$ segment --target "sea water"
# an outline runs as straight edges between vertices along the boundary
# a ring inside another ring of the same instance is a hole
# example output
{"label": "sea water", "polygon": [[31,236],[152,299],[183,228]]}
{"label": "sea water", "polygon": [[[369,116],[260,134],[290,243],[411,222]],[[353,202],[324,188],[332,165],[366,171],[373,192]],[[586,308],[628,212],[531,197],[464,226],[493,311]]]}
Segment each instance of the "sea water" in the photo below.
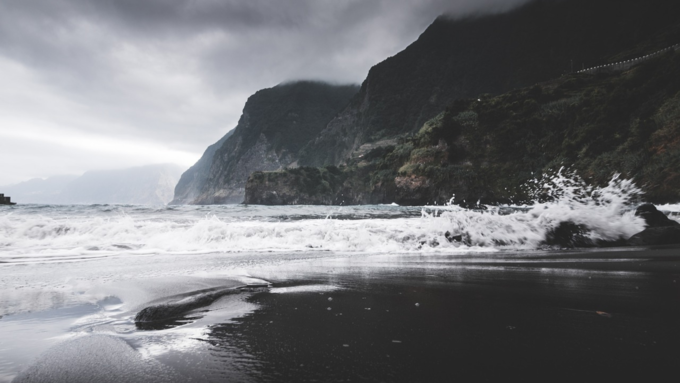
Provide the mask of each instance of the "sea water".
{"label": "sea water", "polygon": [[[124,256],[147,256],[161,254],[195,254],[208,253],[237,254],[246,252],[267,253],[341,252],[364,253],[403,252],[446,252],[493,251],[504,249],[540,249],[546,233],[565,220],[589,228],[588,235],[593,239],[609,240],[626,239],[644,228],[644,220],[634,215],[635,203],[641,192],[630,181],[614,178],[607,187],[594,188],[561,176],[542,185],[543,193],[553,197],[550,201],[524,206],[478,206],[472,209],[461,208],[453,203],[443,206],[404,207],[391,205],[347,206],[280,206],[236,205],[151,207],[128,205],[18,205],[0,210],[0,262],[7,264],[77,261],[101,257]],[[451,241],[446,239],[464,234],[467,241]],[[676,205],[665,205],[664,210],[673,211]]]}
{"label": "sea water", "polygon": [[[0,339],[0,380],[9,380],[42,354],[61,342],[95,332],[124,338],[146,356],[197,346],[194,340],[211,324],[242,314],[255,308],[243,299],[225,298],[213,304],[220,307],[219,315],[208,315],[168,332],[140,334],[135,328],[133,315],[153,302],[176,301],[189,292],[255,283],[269,283],[252,273],[260,268],[291,270],[306,262],[340,258],[398,254],[460,258],[502,258],[504,253],[558,251],[545,244],[546,233],[566,220],[587,228],[587,236],[594,240],[614,241],[627,238],[644,229],[644,221],[633,214],[642,197],[640,190],[631,181],[614,178],[606,187],[590,187],[577,178],[559,175],[535,182],[544,198],[523,206],[478,206],[468,210],[455,205],[455,196],[448,205],[410,207],[394,205],[344,206],[268,206],[246,205],[152,207],[131,205],[23,205],[0,207]],[[678,205],[663,205],[661,209],[677,220]],[[337,287],[319,286],[321,290]]]}

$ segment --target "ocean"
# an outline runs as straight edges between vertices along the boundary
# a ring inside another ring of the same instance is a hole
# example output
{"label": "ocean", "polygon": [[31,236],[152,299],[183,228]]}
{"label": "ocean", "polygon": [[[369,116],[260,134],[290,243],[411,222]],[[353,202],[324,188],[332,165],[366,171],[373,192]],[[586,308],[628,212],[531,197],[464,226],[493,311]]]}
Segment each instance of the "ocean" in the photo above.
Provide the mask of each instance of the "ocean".
{"label": "ocean", "polygon": [[[659,371],[670,368],[680,355],[680,336],[675,324],[680,316],[678,247],[565,249],[546,243],[546,235],[565,220],[586,228],[584,235],[597,244],[625,239],[644,229],[644,221],[633,213],[642,195],[632,182],[616,178],[601,189],[560,177],[542,185],[543,199],[524,205],[460,207],[456,205],[408,207],[393,205],[349,206],[253,206],[22,205],[0,207],[0,381],[352,381],[450,381],[451,376],[495,378],[501,374],[521,376],[538,363],[546,369],[563,368],[574,363],[603,373],[625,361],[639,372],[652,365]],[[671,219],[680,220],[680,205],[659,206]]]}

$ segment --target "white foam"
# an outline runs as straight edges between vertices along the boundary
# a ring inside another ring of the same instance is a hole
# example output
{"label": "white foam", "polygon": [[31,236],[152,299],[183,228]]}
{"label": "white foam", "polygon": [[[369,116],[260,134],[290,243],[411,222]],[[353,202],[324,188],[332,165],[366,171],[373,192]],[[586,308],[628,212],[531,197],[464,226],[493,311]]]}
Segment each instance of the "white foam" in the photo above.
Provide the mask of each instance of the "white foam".
{"label": "white foam", "polygon": [[680,204],[662,204],[656,206],[659,211],[670,213],[680,213]]}
{"label": "white foam", "polygon": [[[321,293],[336,291],[341,289],[340,287],[333,285],[300,285],[302,286],[281,287],[275,288],[271,288],[268,292],[278,294],[291,293],[306,293],[310,292]],[[333,301],[330,297],[328,301]]]}
{"label": "white foam", "polygon": [[516,207],[514,213],[504,215],[500,208],[492,208],[485,211],[463,209],[455,205],[450,205],[445,209],[435,209],[433,213],[426,212],[422,214],[449,220],[452,235],[467,234],[472,245],[506,248],[528,249],[537,248],[545,238],[547,231],[556,227],[563,221],[570,221],[578,225],[585,225],[590,231],[588,235],[594,240],[609,240],[626,239],[644,229],[644,221],[634,215],[634,202],[641,194],[641,190],[630,181],[615,176],[606,187],[592,187],[574,174],[563,175],[561,170],[555,176],[535,182],[541,186],[537,192],[554,199],[549,202],[536,203],[530,206]]}
{"label": "white foam", "polygon": [[[316,252],[320,251],[385,253],[396,252],[428,252],[493,251],[500,249],[534,249],[540,246],[547,232],[564,220],[589,227],[591,239],[613,240],[629,237],[644,228],[643,220],[633,215],[634,202],[641,192],[631,181],[615,178],[604,188],[591,187],[573,174],[565,175],[560,172],[555,176],[534,182],[538,194],[552,196],[552,201],[515,208],[464,209],[454,205],[423,207],[419,217],[413,217],[413,208],[393,206],[315,207],[261,207],[213,208],[222,215],[210,215],[206,207],[190,207],[163,210],[115,209],[83,206],[75,214],[72,206],[67,214],[56,210],[41,214],[14,209],[12,213],[0,216],[0,260],[9,263],[67,261],[77,261],[123,254],[130,255],[265,252]],[[466,244],[446,239],[447,232],[451,235],[463,235],[469,240]],[[291,220],[284,219],[290,216],[298,217]]]}

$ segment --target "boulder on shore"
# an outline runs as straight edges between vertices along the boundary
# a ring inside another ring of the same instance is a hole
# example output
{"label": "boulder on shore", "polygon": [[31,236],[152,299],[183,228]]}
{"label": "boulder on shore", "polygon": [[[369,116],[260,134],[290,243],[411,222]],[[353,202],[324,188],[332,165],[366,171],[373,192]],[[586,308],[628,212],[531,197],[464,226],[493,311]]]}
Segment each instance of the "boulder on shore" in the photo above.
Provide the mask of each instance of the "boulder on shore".
{"label": "boulder on shore", "polygon": [[645,204],[640,206],[636,210],[635,215],[644,219],[646,223],[646,229],[632,236],[628,241],[629,244],[635,246],[660,245],[680,244],[680,223],[670,219],[663,213],[658,210],[653,204]]}
{"label": "boulder on shore", "polygon": [[644,230],[632,236],[628,241],[629,244],[633,246],[658,245],[663,245],[680,244],[680,225],[676,226],[652,227]]}
{"label": "boulder on shore", "polygon": [[550,230],[546,233],[546,237],[544,241],[544,245],[554,246],[558,246],[562,248],[593,247],[595,245],[591,239],[587,237],[588,228],[584,225],[578,225],[570,221],[563,221],[556,227]]}
{"label": "boulder on shore", "polygon": [[643,204],[636,209],[635,215],[640,217],[644,219],[646,223],[647,228],[663,227],[672,226],[680,226],[680,223],[670,219],[663,213],[656,208],[653,204]]}
{"label": "boulder on shore", "polygon": [[594,239],[590,238],[590,229],[585,225],[581,224],[577,224],[571,221],[562,221],[555,228],[549,229],[546,233],[545,238],[542,244],[549,246],[557,246],[561,248],[578,248],[601,247],[610,247],[623,246],[627,244],[624,238],[615,239],[615,240]]}

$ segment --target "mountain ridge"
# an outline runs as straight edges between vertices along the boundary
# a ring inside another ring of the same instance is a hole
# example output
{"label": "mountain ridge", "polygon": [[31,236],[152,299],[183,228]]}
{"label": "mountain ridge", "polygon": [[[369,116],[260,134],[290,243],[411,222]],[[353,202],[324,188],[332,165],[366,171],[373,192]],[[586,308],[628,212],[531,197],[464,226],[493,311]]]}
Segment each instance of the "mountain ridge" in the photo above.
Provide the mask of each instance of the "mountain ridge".
{"label": "mountain ridge", "polygon": [[173,164],[156,164],[122,169],[88,171],[80,176],[57,176],[44,179],[33,179],[3,188],[7,194],[11,193],[14,200],[19,203],[61,204],[129,204],[166,205],[172,198],[174,187],[179,179],[182,168]]}

